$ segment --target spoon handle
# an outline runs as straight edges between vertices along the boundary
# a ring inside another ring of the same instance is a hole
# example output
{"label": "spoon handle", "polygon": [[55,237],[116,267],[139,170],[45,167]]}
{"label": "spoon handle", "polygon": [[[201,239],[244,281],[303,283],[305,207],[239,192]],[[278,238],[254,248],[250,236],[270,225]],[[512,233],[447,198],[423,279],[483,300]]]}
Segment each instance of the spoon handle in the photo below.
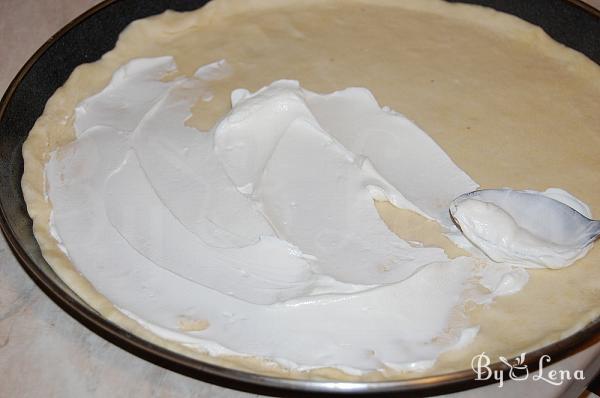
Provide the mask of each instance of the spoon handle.
{"label": "spoon handle", "polygon": [[589,239],[587,244],[589,244],[593,242],[600,237],[600,220],[593,220],[590,222],[589,235]]}

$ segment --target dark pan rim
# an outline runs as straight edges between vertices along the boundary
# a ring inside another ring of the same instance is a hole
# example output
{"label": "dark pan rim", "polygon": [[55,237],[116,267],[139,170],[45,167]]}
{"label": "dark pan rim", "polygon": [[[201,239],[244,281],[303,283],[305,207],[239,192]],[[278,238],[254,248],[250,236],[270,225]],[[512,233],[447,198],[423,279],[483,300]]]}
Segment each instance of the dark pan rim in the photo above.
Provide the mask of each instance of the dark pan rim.
{"label": "dark pan rim", "polygon": [[590,13],[598,17],[600,17],[600,9],[598,9],[582,0],[566,0],[584,9]]}
{"label": "dark pan rim", "polygon": [[[473,370],[465,370],[404,380],[377,382],[352,382],[301,380],[266,376],[211,364],[176,353],[151,343],[127,331],[111,322],[89,307],[78,302],[71,297],[34,262],[13,231],[6,214],[4,204],[0,202],[0,228],[4,234],[10,248],[22,267],[40,289],[67,313],[96,334],[131,353],[164,368],[204,381],[226,387],[254,393],[261,393],[270,395],[303,396],[312,396],[324,394],[352,394],[408,396],[428,396],[471,389],[494,383],[494,380],[475,380]],[[600,316],[578,332],[564,339],[527,353],[525,363],[530,371],[537,371],[541,357],[548,354],[554,363],[600,342]],[[14,94],[21,82],[39,58],[54,44],[60,41],[63,36],[72,29],[101,10],[121,0],[104,0],[67,24],[42,45],[23,66],[9,85],[0,102],[0,121],[4,116],[5,112]],[[500,362],[495,362],[489,368],[503,372],[507,379],[509,368]],[[568,0],[599,16],[599,11],[578,0]]]}

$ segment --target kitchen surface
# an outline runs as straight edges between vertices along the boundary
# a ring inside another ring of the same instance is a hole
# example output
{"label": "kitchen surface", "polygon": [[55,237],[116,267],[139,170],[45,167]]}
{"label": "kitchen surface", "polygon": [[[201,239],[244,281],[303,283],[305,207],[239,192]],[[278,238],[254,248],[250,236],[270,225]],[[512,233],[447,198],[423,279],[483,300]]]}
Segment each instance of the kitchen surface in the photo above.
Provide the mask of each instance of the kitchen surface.
{"label": "kitchen surface", "polygon": [[[68,315],[46,296],[23,271],[2,236],[0,240],[0,375],[0,397],[184,397],[248,397],[256,395],[234,391],[192,379],[151,364],[117,347],[91,332]],[[99,1],[91,0],[0,0],[0,93],[4,92],[19,69],[36,50],[65,24]],[[555,387],[541,381],[537,383],[509,382],[501,391],[495,386],[486,387],[486,396],[495,396],[501,392],[515,396],[579,396],[582,386],[565,384]],[[583,352],[555,365],[556,369],[599,368],[600,342]],[[481,397],[481,389],[455,395],[462,397]],[[600,0],[588,0],[591,5],[600,8]],[[584,397],[598,397],[591,393],[582,393]]]}

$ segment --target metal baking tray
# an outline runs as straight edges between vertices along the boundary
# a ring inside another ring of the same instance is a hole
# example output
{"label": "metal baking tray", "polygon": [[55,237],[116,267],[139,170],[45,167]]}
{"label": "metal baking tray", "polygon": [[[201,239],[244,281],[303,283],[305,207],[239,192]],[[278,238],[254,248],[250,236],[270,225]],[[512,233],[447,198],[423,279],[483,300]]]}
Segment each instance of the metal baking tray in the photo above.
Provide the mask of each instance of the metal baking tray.
{"label": "metal baking tray", "polygon": [[[434,395],[479,387],[494,381],[475,381],[473,370],[467,370],[406,380],[379,382],[344,382],[297,380],[265,376],[205,363],[170,351],[152,344],[126,331],[104,318],[76,295],[53,271],[43,258],[32,231],[32,222],[27,213],[20,185],[23,170],[22,145],[34,123],[41,114],[47,100],[66,80],[77,65],[94,61],[113,48],[121,31],[133,20],[157,14],[169,9],[180,11],[192,10],[204,5],[207,0],[106,0],[75,19],[48,40],[25,64],[11,83],[0,103],[0,225],[9,245],[24,269],[43,291],[64,310],[92,331],[131,353],[168,369],[215,384],[255,393],[302,396],[313,396],[322,394],[420,396]],[[513,14],[540,26],[556,40],[585,54],[596,63],[600,63],[600,13],[579,1],[553,0],[463,0],[463,2],[485,5]],[[530,370],[535,370],[541,356],[548,353],[555,361],[564,358],[600,341],[600,317],[572,336],[527,354],[527,364]],[[509,371],[502,363],[491,365],[494,370]]]}

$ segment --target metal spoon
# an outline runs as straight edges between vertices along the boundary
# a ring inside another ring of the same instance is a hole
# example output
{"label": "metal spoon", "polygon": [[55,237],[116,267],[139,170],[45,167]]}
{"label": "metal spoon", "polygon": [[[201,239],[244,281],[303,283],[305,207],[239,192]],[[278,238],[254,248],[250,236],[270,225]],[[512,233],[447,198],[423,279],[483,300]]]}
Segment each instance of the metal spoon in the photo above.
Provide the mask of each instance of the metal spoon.
{"label": "metal spoon", "polygon": [[590,219],[581,212],[589,214],[587,206],[566,192],[558,189],[552,189],[545,192],[523,191],[508,189],[486,189],[466,193],[456,198],[450,205],[450,215],[464,235],[494,261],[514,263],[530,267],[543,267],[558,268],[566,266],[585,255],[590,248],[590,244],[600,236],[600,221]]}

